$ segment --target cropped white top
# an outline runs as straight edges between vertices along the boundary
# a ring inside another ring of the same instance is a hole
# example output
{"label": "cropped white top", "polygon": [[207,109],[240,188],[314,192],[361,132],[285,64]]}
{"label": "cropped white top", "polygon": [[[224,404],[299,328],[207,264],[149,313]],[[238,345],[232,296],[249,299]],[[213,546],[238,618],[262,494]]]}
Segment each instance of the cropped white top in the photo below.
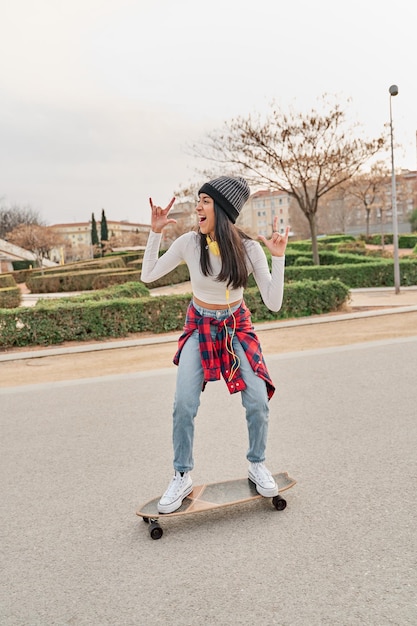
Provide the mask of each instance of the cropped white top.
{"label": "cropped white top", "polygon": [[[228,300],[226,293],[227,286],[225,282],[219,282],[215,279],[221,268],[221,257],[214,255],[210,250],[210,258],[213,276],[204,276],[200,267],[200,237],[196,232],[192,231],[182,235],[174,241],[170,247],[162,256],[158,258],[161,234],[151,231],[148,240],[143,260],[141,278],[143,282],[148,283],[157,280],[177,267],[181,262],[185,262],[189,269],[192,291],[196,298],[205,303],[223,305],[226,309],[228,302],[235,302],[243,298],[243,288],[233,289],[229,287],[229,296]],[[253,273],[263,301],[270,310],[277,311],[281,308],[283,295],[285,257],[272,257],[272,275],[269,269],[265,254],[259,242],[247,239],[243,240],[247,253],[247,260],[248,274]]]}

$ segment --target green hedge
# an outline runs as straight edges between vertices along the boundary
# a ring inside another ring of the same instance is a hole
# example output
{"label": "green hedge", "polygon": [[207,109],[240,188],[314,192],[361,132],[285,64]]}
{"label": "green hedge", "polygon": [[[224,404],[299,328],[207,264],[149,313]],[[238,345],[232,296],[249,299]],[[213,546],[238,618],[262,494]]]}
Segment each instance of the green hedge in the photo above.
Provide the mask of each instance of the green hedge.
{"label": "green hedge", "polygon": [[[410,233],[412,234],[400,234],[398,237],[398,247],[401,249],[415,248],[413,247],[417,244],[417,234]],[[375,234],[365,238],[366,243],[374,245],[382,245],[382,238],[381,234]],[[384,243],[389,245],[393,243],[393,233],[388,233],[383,235],[384,239]]]}
{"label": "green hedge", "polygon": [[0,288],[12,287],[16,287],[16,282],[14,279],[13,275],[9,273],[4,273],[6,274],[0,274]]}
{"label": "green hedge", "polygon": [[141,271],[129,270],[117,272],[105,273],[93,279],[92,286],[94,290],[99,289],[103,289],[115,285],[119,285],[128,282],[136,281],[140,281],[141,275]]}
{"label": "green hedge", "polygon": [[13,275],[17,283],[28,283],[32,277],[56,275],[61,275],[67,273],[74,273],[80,270],[109,269],[115,268],[126,269],[126,266],[122,258],[112,258],[108,259],[105,257],[103,258],[93,259],[46,268],[41,269],[37,268],[31,269],[20,269],[13,272]]}
{"label": "green hedge", "polygon": [[131,251],[117,252],[107,253],[103,258],[105,259],[117,257],[121,258],[126,266],[131,262],[137,261],[142,259],[144,254],[144,250],[137,251]]}
{"label": "green hedge", "polygon": [[13,271],[13,276],[16,282],[16,283],[21,284],[25,283],[32,273],[33,269],[20,269],[20,268]]}
{"label": "green hedge", "polygon": [[20,306],[21,300],[21,292],[19,288],[15,285],[14,287],[0,287],[0,309],[10,309],[15,308]]}
{"label": "green hedge", "polygon": [[283,305],[278,313],[271,312],[263,302],[257,288],[250,288],[245,291],[245,301],[251,311],[253,322],[317,315],[338,310],[349,300],[349,288],[338,280],[313,281],[309,280],[304,280],[296,283],[287,283],[284,288]]}
{"label": "green hedge", "polygon": [[[118,282],[116,277],[117,273],[121,275],[120,282],[134,281],[140,279],[140,272],[127,270],[124,265],[119,268],[113,268],[86,270],[71,272],[59,272],[40,275],[31,275],[26,282],[27,286],[32,293],[54,293],[100,289]],[[109,279],[98,280],[106,275]]]}
{"label": "green hedge", "polygon": [[146,284],[149,289],[151,289],[163,287],[181,283],[184,282],[188,282],[190,279],[189,271],[187,265],[184,263],[182,263],[172,271],[164,276],[160,279]]}
{"label": "green hedge", "polygon": [[127,265],[128,268],[137,269],[141,269],[142,267],[142,259],[137,259],[139,260],[133,260],[128,262]]}
{"label": "green hedge", "polygon": [[83,293],[78,295],[62,297],[63,298],[40,298],[34,306],[38,306],[54,308],[58,306],[64,305],[69,302],[74,302],[78,303],[103,300],[112,300],[124,298],[131,298],[148,297],[150,294],[149,290],[143,283],[136,281],[132,281],[102,289]]}
{"label": "green hedge", "polygon": [[14,279],[12,274],[0,274],[0,308],[7,309],[19,307],[21,302],[21,292]]}
{"label": "green hedge", "polygon": [[[394,286],[394,266],[392,260],[382,259],[375,261],[371,260],[364,263],[360,263],[343,265],[298,267],[294,266],[286,267],[285,272],[285,280],[290,281],[311,280],[316,281],[323,280],[338,279],[350,288],[363,288],[389,286]],[[407,286],[417,285],[417,259],[406,258],[399,261],[401,286]]]}
{"label": "green hedge", "polygon": [[118,269],[126,269],[126,266],[122,258],[117,257],[113,258],[101,258],[62,265],[42,269],[44,270],[36,269],[32,271],[32,276],[40,276],[70,273],[81,271],[105,270]]}
{"label": "green hedge", "polygon": [[414,248],[417,244],[417,235],[415,234],[408,234],[406,235],[402,234],[404,235],[399,235],[398,240],[398,247],[401,249],[407,248],[405,249]]}
{"label": "green hedge", "polygon": [[341,234],[337,234],[335,235],[331,235],[319,236],[318,239],[319,244],[323,243],[326,244],[338,244],[346,242],[350,242],[355,241],[355,237],[353,235]]}
{"label": "green hedge", "polygon": [[[363,251],[359,255],[357,251],[351,250],[344,252],[340,252],[336,250],[324,249],[323,247],[319,252],[320,265],[325,266],[365,263],[374,260],[363,255],[366,253]],[[313,262],[312,253],[311,256],[307,254],[309,250],[304,250],[299,252],[295,252],[291,249],[287,248],[285,256],[286,268],[295,265],[299,266],[301,263],[300,259],[309,259],[307,264],[309,265]]]}
{"label": "green hedge", "polygon": [[[45,306],[25,307],[0,311],[0,345],[6,347],[59,344],[65,341],[95,340],[122,337],[132,333],[145,332],[160,333],[181,330],[190,298],[190,294],[184,295],[138,298],[123,298],[108,301],[70,302],[49,303]],[[339,308],[349,297],[349,289],[339,281],[327,281],[321,284],[304,281],[300,284],[289,284],[285,286],[283,307],[279,313],[273,313],[263,305],[258,289],[248,289],[245,293],[245,299],[252,313],[253,322],[325,313]]]}

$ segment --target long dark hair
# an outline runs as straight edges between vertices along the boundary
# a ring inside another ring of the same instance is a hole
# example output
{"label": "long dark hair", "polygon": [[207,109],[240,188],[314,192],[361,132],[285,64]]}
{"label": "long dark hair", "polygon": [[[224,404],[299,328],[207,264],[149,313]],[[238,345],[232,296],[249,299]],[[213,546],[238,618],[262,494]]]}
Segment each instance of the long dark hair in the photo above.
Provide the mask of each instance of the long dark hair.
{"label": "long dark hair", "polygon": [[[215,280],[222,282],[226,282],[227,286],[236,289],[241,287],[246,288],[248,280],[248,271],[246,263],[246,251],[243,239],[252,239],[239,228],[234,225],[222,210],[218,207],[216,202],[214,202],[215,222],[215,239],[219,247],[222,264],[221,269]],[[209,253],[207,246],[206,235],[200,233],[200,265],[202,273],[206,276],[212,275],[212,270]]]}

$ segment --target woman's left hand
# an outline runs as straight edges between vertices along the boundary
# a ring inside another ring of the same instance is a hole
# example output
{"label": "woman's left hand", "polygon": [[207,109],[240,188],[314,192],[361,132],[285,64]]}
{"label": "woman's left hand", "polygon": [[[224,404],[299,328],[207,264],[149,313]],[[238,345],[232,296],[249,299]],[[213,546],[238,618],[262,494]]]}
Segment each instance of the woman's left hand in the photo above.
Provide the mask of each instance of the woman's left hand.
{"label": "woman's left hand", "polygon": [[259,238],[269,250],[272,256],[280,257],[285,255],[286,246],[287,246],[290,229],[288,225],[284,234],[280,234],[277,230],[278,224],[278,217],[275,216],[273,226],[274,231],[272,235],[271,239],[267,240],[264,236],[260,235]]}

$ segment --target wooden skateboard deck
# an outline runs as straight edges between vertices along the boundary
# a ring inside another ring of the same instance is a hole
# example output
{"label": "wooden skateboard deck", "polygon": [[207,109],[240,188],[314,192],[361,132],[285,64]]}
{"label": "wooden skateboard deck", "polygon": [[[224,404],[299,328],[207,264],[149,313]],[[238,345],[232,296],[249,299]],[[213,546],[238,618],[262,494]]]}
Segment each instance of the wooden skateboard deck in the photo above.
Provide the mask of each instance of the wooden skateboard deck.
{"label": "wooden skateboard deck", "polygon": [[[146,522],[150,523],[149,530],[152,539],[158,539],[162,536],[163,531],[159,523],[159,518],[168,518],[222,508],[255,500],[263,497],[256,491],[256,487],[252,481],[247,478],[240,479],[194,486],[192,492],[184,499],[180,508],[173,512],[164,514],[158,512],[157,506],[161,496],[153,499],[144,504],[136,514]],[[297,482],[288,476],[288,472],[273,474],[279,490],[279,495],[272,497],[272,503],[277,510],[283,510],[286,506],[286,501],[280,494],[294,486]]]}

